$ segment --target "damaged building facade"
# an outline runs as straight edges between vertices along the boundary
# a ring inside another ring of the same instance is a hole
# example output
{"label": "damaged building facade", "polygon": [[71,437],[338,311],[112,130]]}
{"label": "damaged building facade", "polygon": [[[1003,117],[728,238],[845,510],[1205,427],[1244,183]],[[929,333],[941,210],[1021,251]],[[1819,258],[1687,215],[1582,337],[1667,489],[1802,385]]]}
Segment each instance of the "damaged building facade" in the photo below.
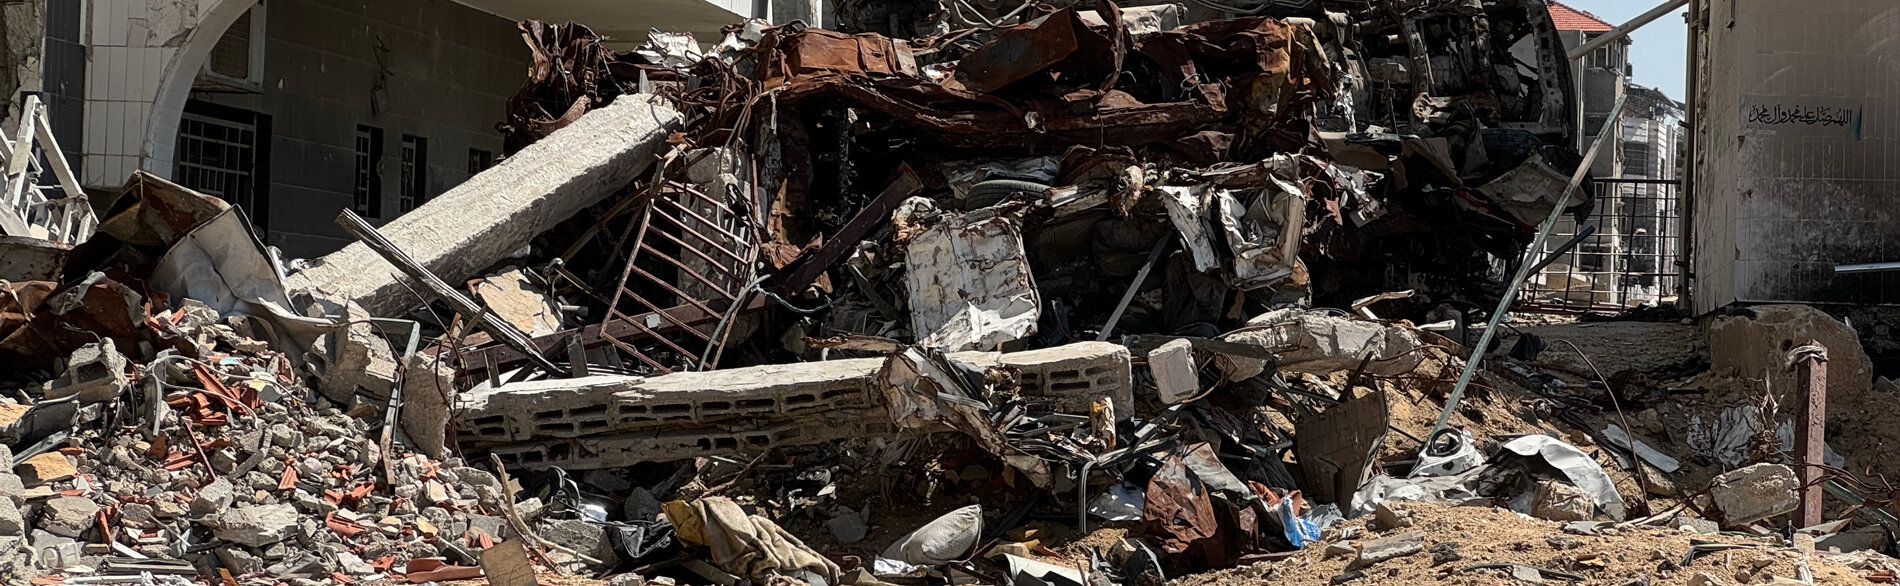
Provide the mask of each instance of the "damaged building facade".
{"label": "damaged building facade", "polygon": [[[1689,166],[1693,171],[1691,219],[1695,312],[1706,313],[1732,304],[1809,303],[1850,319],[1883,365],[1890,365],[1899,350],[1890,339],[1896,274],[1879,265],[1893,262],[1896,235],[1887,219],[1891,212],[1884,195],[1892,182],[1894,125],[1887,120],[1896,78],[1872,62],[1895,32],[1890,26],[1896,7],[1852,2],[1802,3],[1745,0],[1733,3],[1694,2],[1691,13],[1695,54],[1690,112],[1694,130]],[[1840,270],[1845,265],[1877,265],[1868,270]]]}
{"label": "damaged building facade", "polygon": [[350,239],[326,220],[340,207],[350,207],[379,223],[404,213],[492,165],[503,154],[501,112],[530,62],[515,21],[530,18],[611,23],[618,47],[638,44],[653,27],[717,36],[720,25],[754,16],[792,20],[818,13],[823,6],[698,0],[666,0],[610,11],[592,11],[579,2],[450,1],[384,2],[213,0],[37,0],[8,3],[4,11],[9,69],[5,81],[8,132],[19,127],[14,115],[23,95],[40,94],[82,185],[100,195],[116,192],[134,170],[142,170],[243,206],[269,244],[296,258],[331,253]]}
{"label": "damaged building facade", "polygon": [[[1762,306],[1688,323],[1660,308],[1573,320],[1516,316],[1554,261],[1595,256],[1632,275],[1682,249],[1651,241],[1616,187],[1672,168],[1674,102],[1636,86],[1585,92],[1621,55],[1617,29],[1545,0],[1434,2],[1337,0],[1162,3],[837,0],[833,2],[666,1],[592,9],[562,2],[417,2],[357,9],[310,0],[277,0],[230,15],[177,99],[181,126],[243,110],[269,116],[271,161],[297,141],[310,165],[271,164],[270,184],[357,178],[346,190],[289,203],[238,198],[179,170],[190,149],[135,153],[122,186],[91,179],[90,118],[70,148],[45,95],[27,93],[6,147],[0,247],[55,254],[56,263],[0,256],[0,503],[0,582],[273,585],[420,583],[843,586],[971,584],[1138,586],[1172,583],[1855,583],[1900,577],[1900,561],[1888,556],[1894,403],[1851,328],[1808,306]],[[296,56],[315,53],[318,74],[373,84],[357,99],[301,95]],[[218,71],[246,30],[264,84],[248,89]],[[331,35],[359,42],[334,57],[296,30],[323,21],[357,22]],[[1664,283],[1616,277],[1627,297],[1667,302]],[[1589,249],[1560,226],[1600,226],[1615,250]],[[416,90],[451,76],[461,104]],[[443,172],[441,150],[470,150],[469,167]],[[367,155],[326,159],[329,133]],[[457,37],[472,30],[508,37],[509,48]],[[416,39],[401,22],[454,33]],[[1619,49],[1593,62],[1589,42]]]}

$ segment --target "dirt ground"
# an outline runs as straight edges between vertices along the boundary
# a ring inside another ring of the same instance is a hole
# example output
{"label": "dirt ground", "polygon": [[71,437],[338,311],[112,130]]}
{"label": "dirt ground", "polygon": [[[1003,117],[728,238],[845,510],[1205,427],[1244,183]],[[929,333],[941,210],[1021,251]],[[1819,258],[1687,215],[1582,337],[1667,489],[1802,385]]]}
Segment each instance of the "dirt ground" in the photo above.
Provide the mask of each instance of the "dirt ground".
{"label": "dirt ground", "polygon": [[[1696,535],[1659,527],[1628,527],[1607,535],[1574,535],[1565,533],[1561,525],[1494,508],[1465,507],[1451,508],[1402,502],[1393,508],[1411,517],[1411,527],[1375,531],[1367,527],[1368,519],[1348,521],[1330,533],[1325,542],[1307,547],[1289,559],[1182,577],[1169,582],[1176,586],[1252,586],[1262,584],[1281,586],[1317,586],[1337,584],[1450,584],[1483,585],[1520,583],[1502,569],[1472,569],[1479,565],[1498,563],[1526,565],[1583,576],[1582,582],[1567,582],[1546,573],[1543,580],[1553,583],[1621,586],[1641,579],[1652,585],[1689,585],[1698,573],[1719,580],[1713,584],[1760,584],[1774,582],[1776,577],[1795,578],[1802,563],[1810,569],[1815,584],[1869,584],[1862,571],[1838,565],[1822,555],[1803,554],[1796,549],[1731,535]],[[1337,583],[1356,554],[1328,555],[1329,545],[1342,544],[1356,547],[1371,539],[1396,535],[1422,530],[1426,551],[1359,569],[1361,577]],[[1681,563],[1693,539],[1746,545],[1750,547],[1704,555],[1686,566]],[[1438,549],[1456,550],[1458,559],[1435,563]],[[1338,535],[1356,533],[1356,539],[1341,539]]]}

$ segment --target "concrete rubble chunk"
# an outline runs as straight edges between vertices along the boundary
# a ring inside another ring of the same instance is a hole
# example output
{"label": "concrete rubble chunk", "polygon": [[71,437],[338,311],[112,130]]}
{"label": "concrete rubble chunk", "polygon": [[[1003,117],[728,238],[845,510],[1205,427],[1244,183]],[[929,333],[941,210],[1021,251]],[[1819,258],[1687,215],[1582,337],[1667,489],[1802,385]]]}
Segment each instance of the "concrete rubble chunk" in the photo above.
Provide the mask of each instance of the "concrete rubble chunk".
{"label": "concrete rubble chunk", "polygon": [[189,513],[192,517],[204,517],[216,515],[224,511],[233,501],[235,497],[234,488],[231,483],[223,478],[219,478],[201,488],[190,504]]}
{"label": "concrete rubble chunk", "polygon": [[525,270],[518,268],[485,276],[472,282],[470,287],[484,306],[531,337],[537,337],[552,334],[561,329],[561,314],[555,299],[541,292]]}
{"label": "concrete rubble chunk", "polygon": [[1712,503],[1721,514],[1724,527],[1738,527],[1794,511],[1799,505],[1798,489],[1802,486],[1791,468],[1785,465],[1761,463],[1731,471],[1716,477],[1710,484],[1709,493]]}
{"label": "concrete rubble chunk", "polygon": [[79,537],[96,524],[96,516],[101,508],[91,500],[83,497],[58,497],[48,501],[41,507],[38,527],[55,535],[74,538]]}
{"label": "concrete rubble chunk", "polygon": [[[1134,413],[1131,355],[1125,346],[1104,342],[1082,342],[1047,348],[1002,354],[996,360],[998,364],[1015,369],[1025,395],[1053,398],[1057,409],[1072,413],[1088,413],[1090,404],[1098,397],[1109,397],[1116,413]],[[959,359],[968,354],[958,354]]]}
{"label": "concrete rubble chunk", "polygon": [[398,366],[394,352],[387,340],[378,334],[377,325],[366,320],[372,316],[356,303],[347,304],[343,314],[349,325],[325,335],[316,346],[326,361],[318,389],[326,398],[348,405],[359,390],[376,399],[387,399],[396,381]]}
{"label": "concrete rubble chunk", "polygon": [[480,564],[490,586],[537,586],[534,567],[528,557],[525,549],[520,540],[507,540],[480,553]]}
{"label": "concrete rubble chunk", "polygon": [[266,546],[290,538],[296,531],[301,517],[292,504],[240,506],[218,515],[214,535],[218,538],[254,547]]}
{"label": "concrete rubble chunk", "polygon": [[0,536],[23,536],[28,528],[25,520],[20,510],[11,499],[0,499]]}
{"label": "concrete rubble chunk", "polygon": [[1417,554],[1424,551],[1424,532],[1410,532],[1408,533],[1370,540],[1361,547],[1358,556],[1351,565],[1355,568],[1363,568],[1393,559]]}
{"label": "concrete rubble chunk", "polygon": [[1883,528],[1876,526],[1868,526],[1842,532],[1815,537],[1815,548],[1820,551],[1835,550],[1844,553],[1850,553],[1858,551],[1882,551],[1887,544],[1887,535]]}
{"label": "concrete rubble chunk", "polygon": [[[582,554],[609,564],[617,559],[604,527],[594,523],[573,519],[552,522],[537,530],[538,536],[542,539],[562,544]],[[562,554],[552,553],[557,556]]]}
{"label": "concrete rubble chunk", "polygon": [[78,473],[66,455],[57,452],[47,452],[28,459],[14,469],[25,486],[37,486],[70,478]]}
{"label": "concrete rubble chunk", "polygon": [[1149,352],[1147,358],[1148,365],[1153,374],[1162,402],[1169,404],[1176,404],[1191,398],[1199,393],[1199,382],[1191,342],[1184,339],[1172,340]]}
{"label": "concrete rubble chunk", "polygon": [[403,394],[399,422],[404,435],[415,449],[436,458],[444,456],[447,429],[450,424],[449,398],[457,395],[457,387],[454,383],[454,370],[447,360],[420,351],[410,357],[403,375]]}
{"label": "concrete rubble chunk", "polygon": [[47,383],[44,393],[45,399],[52,400],[76,396],[81,403],[99,403],[112,401],[120,397],[131,383],[127,373],[127,359],[119,352],[111,338],[106,338],[99,342],[82,346],[70,355],[65,372],[58,378]]}
{"label": "concrete rubble chunk", "polygon": [[[1278,368],[1287,372],[1321,374],[1356,370],[1365,361],[1364,373],[1381,376],[1403,376],[1418,368],[1424,359],[1417,349],[1424,344],[1417,331],[1408,327],[1314,310],[1279,309],[1249,319],[1246,327],[1221,337],[1226,341],[1260,346],[1279,355]],[[1230,382],[1255,377],[1265,370],[1266,360],[1233,356],[1221,356],[1217,363]]]}
{"label": "concrete rubble chunk", "polygon": [[1595,506],[1592,495],[1587,491],[1570,483],[1554,480],[1546,480],[1538,483],[1533,498],[1530,515],[1551,521],[1566,522],[1586,521],[1594,518]]}
{"label": "concrete rubble chunk", "polygon": [[[1815,307],[1803,305],[1762,305],[1717,318],[1709,327],[1708,340],[1712,371],[1733,371],[1752,378],[1768,376],[1767,386],[1784,392],[1797,388],[1794,370],[1785,368],[1788,349],[1815,341],[1827,349],[1827,389],[1831,406],[1864,396],[1873,389],[1873,364],[1854,329]],[[1793,403],[1784,400],[1783,405],[1792,410]]]}
{"label": "concrete rubble chunk", "polygon": [[21,476],[9,472],[0,472],[0,497],[13,501],[16,506],[25,505],[25,486]]}
{"label": "concrete rubble chunk", "polygon": [[238,546],[226,545],[215,548],[213,552],[222,566],[236,574],[256,572],[262,570],[264,561],[259,557]]}
{"label": "concrete rubble chunk", "polygon": [[[523,248],[532,238],[624,187],[649,168],[665,139],[680,126],[682,117],[657,98],[637,94],[622,96],[608,105],[588,112],[570,124],[506,158],[502,162],[381,227],[381,234],[443,281],[458,283]],[[355,301],[374,315],[392,316],[419,302],[386,261],[361,243],[352,243],[342,250],[316,260],[314,266],[291,276],[287,284],[292,291],[309,291],[317,298]]]}
{"label": "concrete rubble chunk", "polygon": [[142,529],[152,529],[158,526],[155,510],[151,505],[140,503],[122,503],[119,507],[119,521],[132,527]]}

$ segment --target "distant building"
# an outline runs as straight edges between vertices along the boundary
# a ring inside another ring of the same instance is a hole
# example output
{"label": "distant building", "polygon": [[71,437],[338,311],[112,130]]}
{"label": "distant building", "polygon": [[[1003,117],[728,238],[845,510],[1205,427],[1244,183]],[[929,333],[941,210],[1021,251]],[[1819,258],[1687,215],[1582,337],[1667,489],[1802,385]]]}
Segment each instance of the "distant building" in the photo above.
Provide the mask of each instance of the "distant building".
{"label": "distant building", "polygon": [[[1628,61],[1629,37],[1608,44],[1575,63],[1572,73],[1578,93],[1576,117],[1583,132],[1578,136],[1578,152],[1585,152],[1606,121],[1615,118],[1618,113],[1612,111],[1618,99],[1624,95],[1632,69]],[[1576,9],[1560,2],[1550,1],[1549,11],[1567,51],[1573,51],[1615,27],[1611,24],[1588,12]],[[1614,177],[1623,164],[1620,148],[1609,148],[1592,166],[1593,176]]]}
{"label": "distant building", "polygon": [[[1587,226],[1596,231],[1564,257],[1546,267],[1527,287],[1529,300],[1548,307],[1606,310],[1674,300],[1683,285],[1680,266],[1682,224],[1681,193],[1676,183],[1681,178],[1683,105],[1656,90],[1629,82],[1633,69],[1628,62],[1629,39],[1624,38],[1591,52],[1573,69],[1580,95],[1575,115],[1585,131],[1576,146],[1583,152],[1607,122],[1619,125],[1591,166],[1591,176],[1597,180],[1596,203],[1590,218],[1580,224],[1569,218],[1561,219],[1544,251],[1556,251]],[[1615,27],[1589,13],[1552,0],[1548,6],[1568,50],[1574,50]],[[1619,99],[1625,100],[1621,111],[1614,110]]]}
{"label": "distant building", "polygon": [[1682,271],[1679,265],[1683,230],[1680,188],[1684,106],[1653,88],[1630,84],[1621,119],[1621,166],[1619,178],[1632,181],[1612,183],[1616,197],[1598,208],[1602,224],[1616,241],[1613,254],[1621,255],[1616,263],[1624,274],[1620,280],[1627,306],[1660,301],[1678,296]]}

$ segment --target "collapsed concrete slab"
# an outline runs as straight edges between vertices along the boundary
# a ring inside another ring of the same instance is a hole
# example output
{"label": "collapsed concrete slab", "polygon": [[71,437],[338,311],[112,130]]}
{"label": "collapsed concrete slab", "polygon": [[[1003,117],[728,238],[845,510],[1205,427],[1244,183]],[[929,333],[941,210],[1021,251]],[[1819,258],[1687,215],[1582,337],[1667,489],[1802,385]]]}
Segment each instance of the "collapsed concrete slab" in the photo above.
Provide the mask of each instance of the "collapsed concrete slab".
{"label": "collapsed concrete slab", "polygon": [[1122,413],[1133,413],[1134,408],[1130,353],[1126,347],[1106,342],[1083,342],[1056,347],[1002,354],[999,363],[1015,369],[1024,395],[1054,399],[1057,410],[1070,413],[1088,413],[1090,404],[1098,397],[1109,397],[1116,411]]}
{"label": "collapsed concrete slab", "polygon": [[[1224,341],[1256,345],[1278,354],[1278,368],[1288,372],[1321,374],[1362,369],[1367,373],[1382,376],[1397,376],[1411,373],[1424,360],[1417,349],[1424,344],[1415,330],[1409,327],[1319,311],[1296,309],[1281,309],[1254,317],[1242,328],[1221,337]],[[1261,374],[1267,365],[1265,360],[1235,356],[1222,356],[1218,364],[1229,381],[1239,381]]]}
{"label": "collapsed concrete slab", "polygon": [[[746,367],[707,372],[681,372],[655,377],[610,375],[516,383],[464,395],[454,417],[458,437],[470,448],[493,452],[506,463],[534,468],[553,466],[579,470],[757,451],[771,446],[808,444],[857,437],[886,437],[899,431],[891,410],[876,384],[887,363],[886,358],[861,358],[830,361]],[[981,367],[1006,367],[1016,372],[1023,396],[1041,398],[1048,408],[1069,413],[1088,413],[1092,401],[1107,396],[1117,410],[1133,408],[1130,352],[1123,346],[1101,342],[1084,343],[1006,354],[971,352],[953,353],[949,359]]]}
{"label": "collapsed concrete slab", "polygon": [[1816,341],[1827,349],[1828,394],[1830,404],[1855,404],[1872,389],[1873,365],[1852,328],[1819,309],[1803,305],[1766,305],[1737,309],[1732,314],[1716,318],[1708,328],[1711,369],[1754,379],[1767,375],[1770,387],[1782,393],[1783,405],[1793,405],[1791,392],[1797,388],[1795,371],[1788,367],[1787,351],[1795,347]]}
{"label": "collapsed concrete slab", "polygon": [[881,408],[870,385],[885,361],[880,357],[728,369],[714,372],[681,372],[652,378],[610,375],[518,383],[471,395],[457,416],[460,439],[478,442],[513,442],[541,438],[574,438],[661,429],[675,429],[776,416],[795,416],[832,410]]}
{"label": "collapsed concrete slab", "polygon": [[[381,227],[380,232],[423,266],[445,281],[458,283],[526,246],[530,239],[624,187],[645,171],[668,135],[680,126],[682,117],[652,96],[628,95],[597,109],[407,214]],[[291,290],[311,292],[319,298],[354,301],[376,315],[395,315],[419,301],[392,266],[363,244],[357,243],[317,260],[313,266],[290,277]]]}
{"label": "collapsed concrete slab", "polygon": [[899,431],[884,408],[823,411],[797,420],[763,424],[741,421],[706,427],[683,426],[675,430],[575,438],[543,438],[488,448],[507,465],[535,469],[558,466],[570,471],[622,467],[648,462],[668,462],[700,457],[754,453],[773,447],[816,444],[828,441],[856,438],[894,437]]}

